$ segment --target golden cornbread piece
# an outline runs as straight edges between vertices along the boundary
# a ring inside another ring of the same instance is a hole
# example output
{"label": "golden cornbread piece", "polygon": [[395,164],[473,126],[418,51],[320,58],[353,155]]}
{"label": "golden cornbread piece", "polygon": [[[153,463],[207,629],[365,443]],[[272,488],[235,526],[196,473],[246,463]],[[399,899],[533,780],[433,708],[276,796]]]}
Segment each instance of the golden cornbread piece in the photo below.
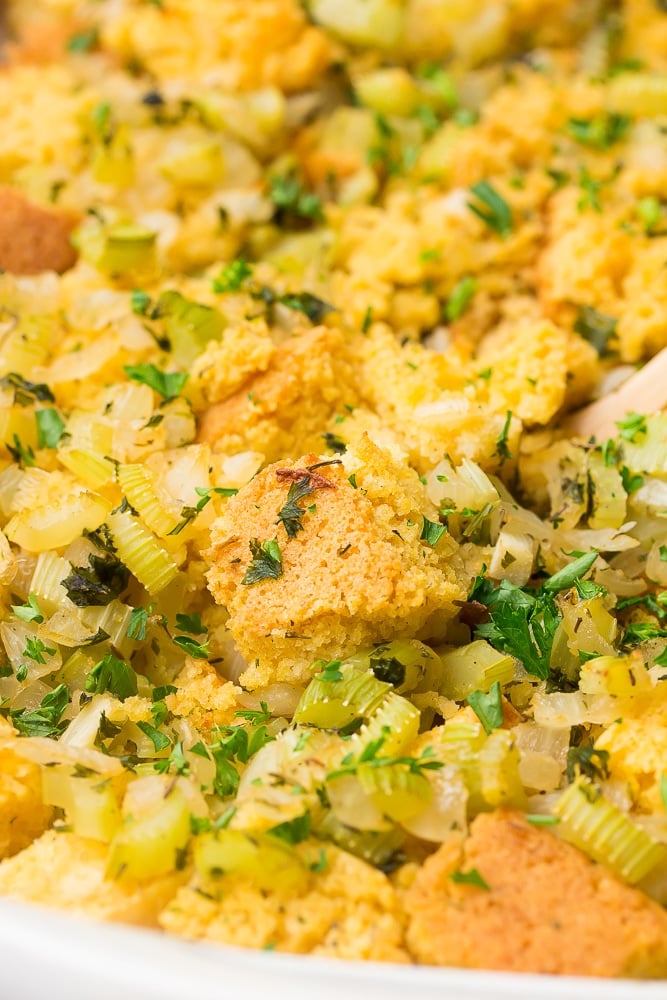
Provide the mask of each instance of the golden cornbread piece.
{"label": "golden cornbread piece", "polygon": [[235,714],[239,707],[237,696],[239,690],[232,682],[224,680],[208,662],[187,657],[185,665],[176,679],[176,692],[168,695],[165,700],[168,708],[174,715],[188,720],[201,733],[209,733],[214,726],[227,725],[235,721]]}
{"label": "golden cornbread piece", "polygon": [[7,187],[0,187],[0,269],[16,274],[33,274],[50,270],[62,273],[74,265],[77,255],[70,241],[70,234],[74,224],[74,218],[60,211],[45,209],[31,202],[22,193]]}
{"label": "golden cornbread piece", "polygon": [[253,948],[272,947],[279,951],[361,960],[408,962],[409,958],[403,945],[404,918],[394,889],[386,875],[357,858],[332,846],[318,842],[302,844],[298,850],[308,865],[314,864],[317,868],[301,891],[277,889],[264,891],[247,878],[229,875],[216,879],[199,879],[181,889],[159,918],[162,928],[184,937]]}
{"label": "golden cornbread piece", "polygon": [[322,435],[334,414],[346,404],[356,404],[357,398],[352,388],[352,370],[346,355],[345,340],[341,331],[324,327],[316,327],[289,339],[274,352],[267,369],[244,383],[240,389],[207,411],[202,418],[199,439],[210,443],[215,450],[232,454],[241,450],[261,451],[270,462],[286,455],[296,457],[311,449],[320,451],[322,444]]}
{"label": "golden cornbread piece", "polygon": [[50,830],[22,852],[0,864],[0,895],[13,899],[37,903],[95,919],[126,922],[141,926],[155,926],[158,914],[188,876],[186,872],[177,872],[160,877],[144,884],[126,881],[113,881],[105,877],[108,845],[69,833]]}
{"label": "golden cornbread piece", "polygon": [[[433,521],[438,518],[415,471],[395,462],[389,454],[362,437],[353,454],[346,455],[345,465],[335,464],[316,470],[331,486],[320,486],[319,479],[311,480],[312,492],[301,501],[305,513],[297,519],[301,529],[291,538],[277,516],[286,503],[291,482],[308,476],[308,467],[318,463],[316,455],[268,467],[228,502],[224,515],[213,527],[208,584],[217,602],[228,608],[230,631],[250,666],[240,679],[244,687],[256,688],[274,682],[307,682],[314,660],[344,657],[364,645],[402,637],[432,638],[456,610],[453,601],[464,599],[466,584],[456,558],[456,544],[444,534],[433,547],[420,539],[424,515]],[[249,585],[246,576],[252,561],[250,543],[275,540],[280,548],[282,575]]]}
{"label": "golden cornbread piece", "polygon": [[3,738],[0,747],[0,858],[11,856],[26,847],[47,828],[51,820],[53,811],[50,806],[43,805],[40,767],[14,753],[12,747],[12,728],[1,719],[0,734]]}
{"label": "golden cornbread piece", "polygon": [[[593,862],[547,830],[532,826],[517,813],[501,810],[478,816],[464,845],[444,844],[424,865],[404,899],[409,921],[406,940],[413,955],[421,963],[472,968],[571,975],[657,977],[667,975],[667,913],[640,892],[622,883],[604,867]],[[454,882],[451,874],[476,870],[489,888]]]}

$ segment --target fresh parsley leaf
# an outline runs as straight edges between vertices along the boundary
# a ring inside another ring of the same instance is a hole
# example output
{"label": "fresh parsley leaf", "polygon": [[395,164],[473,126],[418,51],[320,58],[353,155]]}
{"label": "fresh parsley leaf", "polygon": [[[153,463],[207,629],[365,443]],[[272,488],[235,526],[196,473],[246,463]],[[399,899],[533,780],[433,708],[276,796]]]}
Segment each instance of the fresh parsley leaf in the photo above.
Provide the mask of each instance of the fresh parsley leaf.
{"label": "fresh parsley leaf", "polygon": [[488,693],[480,690],[473,691],[465,700],[480,720],[487,735],[495,729],[502,727],[503,723],[502,693],[500,683],[496,681],[492,685]]}
{"label": "fresh parsley leaf", "polygon": [[265,701],[260,701],[260,710],[240,710],[235,712],[235,716],[247,720],[254,726],[261,725],[267,723],[271,720],[272,716]]}
{"label": "fresh parsley leaf", "polygon": [[281,295],[278,301],[290,309],[301,312],[307,316],[311,323],[318,324],[329,314],[337,311],[335,307],[318,297],[307,291],[299,293],[292,293]]}
{"label": "fresh parsley leaf", "polygon": [[12,610],[17,617],[26,622],[34,622],[40,625],[44,620],[44,616],[39,607],[36,596],[37,595],[30,593],[26,604],[21,606],[12,606]]}
{"label": "fresh parsley leaf", "polygon": [[6,447],[9,452],[17,463],[23,468],[35,467],[35,453],[31,446],[24,446],[16,433],[13,434],[13,446],[6,443]]}
{"label": "fresh parsley leaf", "polygon": [[508,445],[509,431],[513,415],[512,410],[506,411],[506,418],[500,435],[496,441],[496,449],[494,454],[500,458],[501,466],[507,460],[512,458],[513,456],[509,449]]}
{"label": "fresh parsley leaf", "polygon": [[251,560],[241,581],[242,585],[252,586],[266,579],[279,579],[283,574],[282,558],[277,540],[270,540],[260,543],[258,539],[252,539],[249,543],[251,555]]}
{"label": "fresh parsley leaf", "polygon": [[444,316],[448,322],[453,322],[459,319],[466,311],[477,289],[477,282],[475,278],[470,276],[464,276],[455,285],[447,301],[444,311]]}
{"label": "fresh parsley leaf", "polygon": [[132,312],[138,315],[147,315],[151,307],[151,297],[144,291],[139,289],[135,289],[131,292],[130,301]]}
{"label": "fresh parsley leaf", "polygon": [[200,616],[197,612],[187,614],[181,613],[176,613],[176,628],[191,635],[200,635],[207,632],[206,626],[204,626]]}
{"label": "fresh parsley leaf", "polygon": [[247,278],[252,277],[253,269],[247,262],[242,259],[236,259],[224,267],[217,278],[213,279],[212,285],[213,291],[219,294],[238,292],[242,287]]}
{"label": "fresh parsley leaf", "polygon": [[137,678],[136,674],[129,664],[111,654],[106,654],[91,670],[86,681],[85,689],[88,693],[101,694],[107,691],[115,695],[122,701],[137,694]]}
{"label": "fresh parsley leaf", "polygon": [[60,583],[65,589],[69,598],[77,607],[106,606],[123,592],[127,586],[129,575],[127,568],[117,559],[111,555],[103,557],[90,554],[89,559],[89,567],[73,567],[72,572]]}
{"label": "fresh parsley leaf", "polygon": [[644,477],[640,474],[633,474],[627,466],[623,466],[620,471],[623,487],[628,495],[632,494],[641,488],[644,483]]}
{"label": "fresh parsley leaf", "polygon": [[625,137],[631,121],[628,116],[612,112],[613,113],[603,113],[591,119],[570,118],[566,128],[567,133],[576,141],[582,145],[601,150],[606,150]]}
{"label": "fresh parsley leaf", "polygon": [[152,742],[156,752],[160,752],[171,746],[171,739],[165,734],[161,732],[155,727],[149,723],[144,721],[137,722],[138,727]]}
{"label": "fresh parsley leaf", "polygon": [[0,388],[14,390],[14,402],[22,406],[32,405],[35,401],[55,403],[55,398],[48,385],[41,383],[34,383],[27,380],[21,375],[15,372],[11,372],[0,378]]}
{"label": "fresh parsley leaf", "polygon": [[560,821],[560,817],[554,816],[547,814],[525,814],[524,817],[527,822],[531,823],[531,825],[539,827],[545,827],[558,825]]}
{"label": "fresh parsley leaf", "polygon": [[66,685],[60,684],[43,698],[39,708],[29,711],[24,708],[10,711],[11,720],[20,735],[57,738],[66,727],[68,723],[60,721],[62,715],[69,702],[69,690]]}
{"label": "fresh parsley leaf", "polygon": [[125,365],[124,369],[129,378],[139,383],[147,385],[168,401],[178,396],[182,390],[189,377],[188,373],[176,372],[168,373],[160,370],[154,364],[142,363],[135,365]]}
{"label": "fresh parsley leaf", "polygon": [[545,592],[554,594],[572,588],[591,568],[599,556],[597,552],[592,551],[582,555],[550,577],[542,584],[542,588]]}
{"label": "fresh parsley leaf", "polygon": [[434,547],[447,530],[445,526],[437,522],[433,522],[424,516],[420,539],[426,541],[428,545]]}
{"label": "fresh parsley leaf", "polygon": [[172,535],[180,534],[189,523],[205,508],[212,498],[213,494],[229,497],[236,495],[239,489],[233,488],[204,488],[196,487],[195,492],[201,497],[195,506],[184,506],[181,511],[181,521],[167,534]]}
{"label": "fresh parsley leaf", "polygon": [[56,409],[50,408],[37,410],[35,413],[37,428],[38,448],[56,448],[64,433],[66,424]]}
{"label": "fresh parsley leaf", "polygon": [[129,624],[126,631],[126,636],[131,639],[139,641],[143,641],[146,639],[148,618],[149,614],[148,610],[140,607],[132,608]]}
{"label": "fresh parsley leaf", "polygon": [[210,655],[210,642],[199,643],[191,636],[173,636],[173,643],[180,648],[188,655],[196,659],[206,660]]}
{"label": "fresh parsley leaf", "polygon": [[489,607],[490,621],[476,626],[475,637],[486,639],[496,648],[520,659],[527,672],[546,680],[550,673],[550,658],[554,635],[560,619],[553,600],[547,595],[537,597],[526,593],[504,579],[498,588],[487,594],[479,587],[475,592],[475,599]]}
{"label": "fresh parsley leaf", "polygon": [[309,837],[311,829],[311,816],[308,810],[302,815],[297,817],[289,821],[286,821],[268,829],[269,834],[291,845],[296,845]]}
{"label": "fresh parsley leaf", "polygon": [[475,867],[465,872],[458,870],[451,872],[449,877],[455,884],[461,884],[470,885],[486,891],[490,891],[490,886]]}
{"label": "fresh parsley leaf", "polygon": [[289,228],[305,221],[321,222],[324,218],[321,200],[315,193],[306,191],[301,182],[293,175],[272,177],[270,183],[269,196],[276,209],[275,218],[278,223]]}
{"label": "fresh parsley leaf", "polygon": [[47,646],[40,638],[32,636],[26,636],[25,643],[25,647],[23,653],[24,656],[42,665],[47,664],[43,654],[52,655],[56,654],[56,648]]}
{"label": "fresh parsley leaf", "polygon": [[328,663],[318,662],[321,667],[321,672],[315,677],[320,681],[329,683],[333,683],[343,679],[343,675],[339,668],[341,664],[341,660],[333,660]]}
{"label": "fresh parsley leaf", "polygon": [[659,548],[659,552],[660,560],[667,562],[667,545],[661,545]]}
{"label": "fresh parsley leaf", "polygon": [[301,521],[306,512],[304,507],[299,506],[299,501],[313,493],[313,488],[309,475],[291,483],[285,503],[278,513],[277,525],[282,523],[289,538],[294,538],[303,528]]}
{"label": "fresh parsley leaf", "polygon": [[573,782],[578,774],[584,775],[592,780],[603,780],[608,778],[610,773],[608,765],[609,751],[599,750],[587,745],[569,747],[567,755],[566,773],[569,783]]}
{"label": "fresh parsley leaf", "polygon": [[345,452],[347,447],[346,443],[337,435],[331,432],[326,432],[321,435],[328,450],[338,454],[341,454]]}
{"label": "fresh parsley leaf", "polygon": [[599,355],[604,354],[610,339],[616,332],[618,320],[597,310],[590,306],[580,306],[573,330],[593,346]]}
{"label": "fresh parsley leaf", "polygon": [[472,211],[490,227],[505,239],[509,236],[513,227],[513,216],[510,206],[505,200],[488,181],[484,180],[472,186],[470,190],[477,200],[468,202],[468,208]]}
{"label": "fresh parsley leaf", "polygon": [[645,416],[635,412],[629,412],[624,420],[616,421],[616,425],[619,429],[619,436],[625,440],[631,442],[635,442],[638,436],[645,436],[648,430]]}
{"label": "fresh parsley leaf", "polygon": [[174,746],[170,754],[168,759],[154,762],[153,768],[159,773],[171,773],[186,776],[190,773],[190,766],[185,756],[182,741]]}
{"label": "fresh parsley leaf", "polygon": [[99,33],[98,28],[94,27],[75,34],[70,37],[67,43],[67,52],[78,54],[90,52],[98,47],[99,43]]}
{"label": "fresh parsley leaf", "polygon": [[633,622],[627,626],[623,639],[623,645],[627,646],[631,646],[657,638],[667,638],[667,630],[658,626],[651,622]]}

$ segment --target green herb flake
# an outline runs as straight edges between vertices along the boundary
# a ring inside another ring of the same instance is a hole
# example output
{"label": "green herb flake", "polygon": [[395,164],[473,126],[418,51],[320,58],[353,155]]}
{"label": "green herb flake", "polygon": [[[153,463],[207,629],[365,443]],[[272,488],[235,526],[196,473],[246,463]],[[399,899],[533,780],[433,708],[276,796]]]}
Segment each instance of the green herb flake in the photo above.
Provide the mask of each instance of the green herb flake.
{"label": "green herb flake", "polygon": [[662,205],[656,197],[650,196],[639,200],[635,206],[637,214],[643,225],[645,235],[650,236],[659,235],[656,231],[662,220]]}
{"label": "green herb flake", "polygon": [[587,745],[569,747],[567,755],[566,773],[569,782],[572,783],[579,774],[583,775],[594,781],[604,780],[610,777],[608,764],[609,752],[604,750],[599,750]]}
{"label": "green herb flake", "polygon": [[173,636],[173,643],[176,645],[192,658],[205,660],[209,658],[210,654],[210,642],[199,643],[191,636]]}
{"label": "green herb flake", "polygon": [[488,181],[484,180],[472,186],[470,190],[477,200],[468,202],[468,208],[503,238],[507,238],[513,230],[513,216],[510,206],[505,200]]}
{"label": "green herb flake", "polygon": [[99,44],[99,33],[98,28],[94,27],[75,34],[70,37],[67,43],[67,51],[74,54],[81,54],[90,52],[97,48]]}
{"label": "green herb flake", "polygon": [[56,648],[47,646],[40,638],[26,635],[25,646],[23,653],[24,656],[42,665],[47,664],[43,654],[54,655],[56,652]]}
{"label": "green herb flake", "polygon": [[447,527],[437,522],[434,522],[423,516],[423,524],[420,539],[427,542],[427,544],[433,547],[437,544],[440,539],[447,531]]}
{"label": "green herb flake", "polygon": [[574,331],[594,347],[598,354],[602,355],[606,351],[610,338],[615,334],[618,322],[616,318],[602,313],[590,306],[581,306],[573,327]]}
{"label": "green herb flake", "polygon": [[145,721],[139,721],[137,724],[138,728],[150,739],[156,752],[161,752],[171,746],[171,740],[167,735],[159,731],[156,727]]}
{"label": "green herb flake", "polygon": [[612,112],[613,113],[604,113],[590,119],[570,118],[566,127],[567,134],[581,145],[600,150],[606,150],[625,137],[631,122],[628,116]]}
{"label": "green herb flake", "polygon": [[640,489],[644,483],[644,477],[640,474],[633,474],[631,470],[626,466],[623,466],[620,471],[623,487],[628,495],[630,495]]}
{"label": "green herb flake", "polygon": [[278,513],[276,524],[282,523],[289,538],[295,538],[299,531],[303,530],[302,519],[306,512],[306,508],[299,506],[299,501],[313,493],[310,476],[306,475],[302,478],[291,483],[285,503]]}
{"label": "green herb flake", "polygon": [[335,306],[328,303],[317,296],[307,291],[299,293],[292,293],[281,295],[278,300],[282,304],[288,308],[302,313],[307,316],[311,323],[318,324],[328,315],[337,311]]}
{"label": "green herb flake", "polygon": [[550,577],[542,584],[542,588],[545,592],[554,594],[572,587],[591,569],[598,557],[598,552],[592,551],[582,555]]}
{"label": "green herb flake", "polygon": [[37,430],[38,448],[44,448],[55,449],[63,436],[66,426],[65,422],[56,409],[52,408],[48,408],[35,411],[35,418],[37,426]]}
{"label": "green herb flake", "polygon": [[445,306],[444,315],[448,322],[453,322],[459,319],[465,312],[468,308],[477,290],[477,283],[476,279],[470,276],[464,276],[454,286]]}
{"label": "green herb flake", "polygon": [[147,385],[168,401],[177,397],[181,392],[189,377],[187,373],[177,372],[168,373],[160,370],[154,364],[142,363],[135,365],[125,365],[124,369],[129,378],[139,383]]}
{"label": "green herb flake", "polygon": [[660,781],[660,791],[661,801],[663,806],[666,811],[667,809],[667,773],[662,773]]}
{"label": "green herb flake", "polygon": [[500,435],[496,441],[496,449],[494,454],[500,458],[500,465],[503,465],[506,460],[512,459],[513,456],[508,446],[509,431],[513,415],[512,410],[506,411],[506,418]]}
{"label": "green herb flake", "polygon": [[252,276],[253,270],[251,266],[243,259],[236,259],[224,267],[217,278],[213,279],[212,285],[213,291],[219,294],[239,292],[246,280]]}
{"label": "green herb flake", "polygon": [[128,663],[111,654],[107,654],[91,669],[85,684],[85,691],[91,694],[101,694],[108,691],[116,696],[122,701],[137,694],[137,675]]}
{"label": "green herb flake", "polygon": [[148,610],[140,607],[132,608],[129,624],[126,631],[126,637],[138,641],[145,641],[147,633],[147,626],[149,614]]}
{"label": "green herb flake", "polygon": [[471,707],[481,722],[487,735],[503,725],[502,695],[500,683],[495,681],[488,692],[477,690],[471,693],[466,699],[467,704]]}
{"label": "green herb flake", "polygon": [[25,605],[17,606],[12,606],[12,610],[17,617],[26,622],[40,624],[44,622],[44,616],[39,607],[37,600],[36,595],[31,593],[28,597],[28,601]]}
{"label": "green herb flake", "polygon": [[260,543],[258,539],[252,539],[249,543],[251,555],[251,560],[241,581],[243,586],[252,586],[266,579],[279,579],[283,574],[282,557],[277,540],[270,540]]}
{"label": "green herb flake", "polygon": [[525,814],[524,818],[532,825],[538,827],[546,827],[558,825],[560,821],[559,817],[546,814]]}
{"label": "green herb flake", "polygon": [[139,289],[135,289],[131,292],[130,299],[130,304],[132,312],[137,315],[147,315],[151,306],[151,297],[144,291]]}
{"label": "green herb flake", "polygon": [[337,682],[343,679],[343,675],[339,668],[341,664],[341,660],[334,660],[325,664],[320,661],[320,663],[322,668],[320,674],[316,675],[317,680],[322,682],[333,683]]}
{"label": "green herb flake", "polygon": [[34,383],[27,380],[21,375],[15,372],[11,372],[0,378],[0,389],[14,389],[14,402],[23,407],[31,405],[36,401],[55,403],[55,398],[48,385],[41,383]]}
{"label": "green herb flake", "polygon": [[311,828],[311,813],[307,811],[302,815],[268,829],[269,834],[291,845],[295,845],[307,839],[310,834]]}
{"label": "green herb flake", "polygon": [[636,442],[638,436],[645,436],[648,430],[645,416],[635,412],[631,412],[622,420],[616,421],[616,425],[619,429],[619,436],[625,440],[632,442]]}
{"label": "green herb flake", "polygon": [[24,708],[10,711],[10,719],[20,735],[27,736],[56,738],[60,736],[67,724],[60,721],[62,715],[69,702],[69,690],[66,685],[61,684],[43,698],[39,708],[27,712]]}
{"label": "green herb flake", "polygon": [[490,891],[490,886],[475,867],[465,872],[458,870],[451,872],[449,878],[456,884],[461,884],[473,886],[482,890]]}

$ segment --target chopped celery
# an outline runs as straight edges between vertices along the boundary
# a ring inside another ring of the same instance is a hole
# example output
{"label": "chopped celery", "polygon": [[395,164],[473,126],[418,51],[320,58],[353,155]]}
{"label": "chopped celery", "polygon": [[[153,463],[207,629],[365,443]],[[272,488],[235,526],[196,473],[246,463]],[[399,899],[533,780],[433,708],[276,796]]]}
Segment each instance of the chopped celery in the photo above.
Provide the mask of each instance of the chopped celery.
{"label": "chopped celery", "polygon": [[160,162],[160,172],[177,186],[203,188],[216,186],[222,179],[225,172],[225,162],[219,141],[209,139],[201,142],[187,144],[172,152]]}
{"label": "chopped celery", "polygon": [[165,588],[177,575],[178,569],[172,558],[159,544],[152,534],[146,529],[127,511],[118,511],[110,513],[107,523],[120,559],[151,594],[156,594]]}
{"label": "chopped celery", "polygon": [[399,694],[416,690],[431,690],[439,688],[442,672],[442,666],[439,655],[419,640],[394,640],[357,653],[346,659],[345,663],[351,664],[361,669],[371,669],[377,679],[391,684]]}
{"label": "chopped celery", "polygon": [[481,793],[487,804],[493,809],[506,804],[520,809],[526,807],[526,797],[519,773],[519,754],[511,733],[506,730],[495,730],[488,737],[479,754],[479,768],[481,783]]}
{"label": "chopped celery", "polygon": [[329,681],[319,676],[314,677],[299,701],[294,717],[294,723],[315,725],[321,728],[338,729],[359,718],[366,718],[376,709],[391,688],[390,684],[377,680],[371,672],[358,670],[353,666],[345,663],[340,666],[339,672],[342,676],[340,680]]}
{"label": "chopped celery", "polygon": [[93,489],[98,489],[114,481],[115,475],[115,468],[110,459],[89,450],[66,448],[59,448],[58,453],[58,458],[62,465],[77,476],[80,480]]}
{"label": "chopped celery", "polygon": [[404,25],[405,12],[402,0],[310,0],[309,6],[314,20],[353,45],[374,46],[384,49],[391,49],[400,43]]}
{"label": "chopped celery", "polygon": [[373,865],[378,866],[386,865],[400,848],[405,839],[405,834],[394,827],[387,830],[379,831],[366,830],[362,831],[346,825],[338,820],[332,812],[326,814],[318,826],[316,831],[318,835],[331,840],[339,847]]}
{"label": "chopped celery", "polygon": [[167,537],[180,521],[181,505],[173,501],[168,506],[158,494],[151,471],[138,463],[118,466],[118,482],[129,502],[139,513],[146,526],[159,537]]}
{"label": "chopped celery", "polygon": [[667,414],[662,413],[645,417],[646,433],[636,435],[637,441],[623,440],[622,445],[623,461],[632,473],[655,474],[659,475],[667,473]]}
{"label": "chopped celery", "polygon": [[569,650],[576,656],[580,651],[602,655],[615,655],[614,643],[617,631],[617,620],[605,609],[601,595],[585,600],[576,600],[573,590],[561,600],[561,607],[563,618],[563,627],[568,637]]}
{"label": "chopped celery", "polygon": [[348,745],[353,754],[360,754],[374,744],[381,746],[381,756],[390,756],[402,753],[414,740],[418,734],[420,721],[420,711],[406,699],[391,691],[373,714],[365,726],[351,738]]}
{"label": "chopped celery", "polygon": [[397,67],[375,69],[358,77],[354,83],[355,92],[363,105],[381,114],[409,116],[424,102],[424,94],[410,74],[405,69]]}
{"label": "chopped celery", "polygon": [[457,701],[462,701],[476,690],[488,691],[495,682],[505,685],[514,678],[515,664],[513,658],[496,651],[486,640],[477,640],[467,645],[447,652],[441,651],[440,655],[444,669],[444,676],[440,690],[445,696]]}
{"label": "chopped celery", "polygon": [[67,546],[82,534],[84,530],[93,531],[100,527],[113,505],[105,497],[86,491],[80,493],[67,495],[47,506],[40,506],[21,511],[12,518],[6,528],[7,537],[21,547],[32,552],[42,552]]}
{"label": "chopped celery", "polygon": [[121,816],[115,791],[110,778],[97,774],[74,770],[69,766],[50,766],[42,768],[42,788],[44,804],[57,806],[65,811],[67,821],[77,835],[108,843],[113,837],[121,823]]}
{"label": "chopped celery", "polygon": [[90,630],[91,634],[95,634],[100,630],[108,634],[111,645],[123,656],[128,656],[134,647],[132,640],[128,638],[127,634],[132,615],[132,608],[115,599],[103,607],[93,606],[82,609],[80,613],[82,621]]}
{"label": "chopped celery", "polygon": [[189,366],[204,349],[207,343],[212,340],[220,341],[226,322],[222,314],[217,309],[188,299],[175,290],[169,290],[161,293],[158,299],[155,312],[163,319],[165,332],[170,342],[172,359],[178,366]]}
{"label": "chopped celery", "polygon": [[95,150],[91,166],[93,177],[98,183],[112,185],[116,187],[131,187],[135,178],[134,159],[129,140],[129,132],[127,128],[121,125],[115,129],[113,135],[110,139],[99,144]]}
{"label": "chopped celery", "polygon": [[429,804],[433,796],[432,788],[428,780],[423,774],[411,772],[399,764],[374,767],[368,764],[358,766],[357,773],[362,787],[370,796],[371,800],[383,815],[396,822],[408,821],[424,810]]}
{"label": "chopped celery", "polygon": [[185,795],[178,787],[174,787],[164,798],[159,808],[135,821],[128,817],[125,824],[115,835],[111,842],[107,865],[107,875],[112,878],[126,878],[140,880],[152,879],[176,870],[183,865],[183,859],[190,837],[190,810]]}
{"label": "chopped celery", "polygon": [[616,697],[629,698],[644,694],[654,689],[650,677],[640,656],[630,656],[621,657],[602,656],[586,661],[581,667],[579,683],[579,689],[586,694],[608,694]]}
{"label": "chopped celery", "polygon": [[211,833],[202,834],[196,840],[194,846],[194,862],[199,873],[205,877],[214,878],[225,874],[242,876],[251,880],[265,891],[273,890],[295,892],[302,890],[308,885],[309,872],[299,855],[287,844],[268,834],[251,834],[237,830],[224,829]]}
{"label": "chopped celery", "polygon": [[42,551],[38,557],[28,591],[34,594],[43,609],[48,612],[54,612],[62,603],[65,592],[60,582],[70,575],[72,568],[71,563],[52,551]]}
{"label": "chopped celery", "polygon": [[128,224],[119,224],[108,228],[96,227],[82,227],[76,235],[75,241],[84,257],[100,270],[115,274],[146,269],[153,264],[157,234],[143,226]]}
{"label": "chopped celery", "polygon": [[590,495],[593,509],[588,520],[590,529],[614,528],[618,529],[623,525],[626,519],[627,497],[619,470],[613,465],[607,465],[601,452],[594,451],[589,454],[589,463]]}
{"label": "chopped celery", "polygon": [[564,838],[582,850],[595,860],[604,864],[626,881],[633,884],[641,880],[660,862],[667,856],[667,845],[658,842],[604,797],[588,779],[580,777],[564,792],[555,805],[553,811],[560,819],[559,832]]}

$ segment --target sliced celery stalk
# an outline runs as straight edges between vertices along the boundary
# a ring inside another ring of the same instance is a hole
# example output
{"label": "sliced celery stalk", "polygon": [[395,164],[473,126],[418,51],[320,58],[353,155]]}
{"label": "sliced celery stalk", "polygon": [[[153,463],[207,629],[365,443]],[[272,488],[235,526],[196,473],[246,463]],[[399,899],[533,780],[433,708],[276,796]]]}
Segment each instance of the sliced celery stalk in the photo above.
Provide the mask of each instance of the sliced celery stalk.
{"label": "sliced celery stalk", "polygon": [[178,568],[169,554],[159,544],[153,535],[136,520],[129,511],[119,511],[110,513],[107,523],[120,559],[151,594],[159,593],[177,576]]}
{"label": "sliced celery stalk", "polygon": [[630,698],[645,694],[653,689],[650,677],[640,657],[624,656],[626,657],[600,656],[586,662],[581,667],[579,689],[586,694],[607,694],[617,697]]}
{"label": "sliced celery stalk", "polygon": [[153,475],[150,470],[139,464],[123,464],[118,467],[118,482],[129,502],[139,513],[146,526],[158,536],[166,538],[179,522],[181,506],[172,501],[171,510],[167,507],[157,492]]}
{"label": "sliced celery stalk", "polygon": [[326,814],[319,824],[316,831],[318,835],[334,842],[337,846],[375,866],[385,865],[399,849],[405,840],[405,834],[396,828],[382,831],[361,831],[341,823],[332,812]]}
{"label": "sliced celery stalk", "polygon": [[73,772],[71,766],[49,766],[42,768],[42,787],[44,803],[60,807],[65,811],[67,820],[77,835],[107,843],[111,840],[121,823],[121,814],[111,780],[107,777],[95,774],[89,775]]}
{"label": "sliced celery stalk", "polygon": [[589,518],[589,526],[593,529],[613,528],[617,529],[621,527],[626,519],[627,496],[620,473],[615,466],[606,464],[603,456],[600,452],[592,451],[589,456],[590,493],[592,502],[593,510]]}
{"label": "sliced celery stalk", "polygon": [[349,742],[350,751],[356,755],[360,754],[372,744],[378,743],[381,747],[379,752],[383,756],[390,756],[402,753],[418,736],[420,721],[420,711],[406,699],[391,690],[382,703],[372,716],[369,721]]}
{"label": "sliced celery stalk", "polygon": [[580,777],[566,790],[557,802],[553,811],[560,819],[559,832],[564,838],[586,853],[595,860],[604,864],[626,881],[633,884],[641,880],[660,862],[667,857],[667,845],[656,841],[619,809],[606,799],[592,783],[584,777]]}
{"label": "sliced celery stalk", "polygon": [[213,833],[204,833],[197,838],[194,845],[194,861],[199,874],[212,878],[227,874],[243,876],[251,880],[262,889],[268,891],[272,890],[298,892],[308,885],[309,873],[299,855],[288,845],[269,834],[252,834],[236,830],[224,829]]}
{"label": "sliced celery stalk", "polygon": [[357,771],[358,778],[364,790],[369,794],[372,801],[382,814],[396,822],[408,821],[424,810],[429,804],[433,796],[432,788],[427,778],[422,774],[412,772],[399,764],[374,767],[370,764],[360,765]]}
{"label": "sliced celery stalk", "polygon": [[494,682],[499,682],[501,686],[508,683],[514,678],[515,664],[513,658],[498,652],[486,640],[476,640],[468,645],[440,654],[444,669],[444,676],[440,689],[445,696],[457,701],[462,701],[476,690],[489,691]]}
{"label": "sliced celery stalk", "polygon": [[152,879],[176,870],[183,865],[183,856],[190,838],[190,811],[188,803],[182,791],[176,787],[167,794],[157,810],[134,822],[129,817],[126,823],[116,834],[111,842],[107,865],[107,877],[143,880]]}
{"label": "sliced celery stalk", "polygon": [[506,804],[521,809],[527,806],[526,796],[519,773],[520,756],[510,731],[498,729],[491,732],[479,754],[479,767],[481,783],[481,793],[487,804],[493,809]]}
{"label": "sliced celery stalk", "polygon": [[169,290],[162,293],[158,299],[156,309],[158,315],[163,318],[165,332],[171,344],[171,354],[174,361],[178,366],[189,366],[204,349],[210,340],[219,341],[226,326],[226,321],[222,314],[215,308],[189,300],[176,290]]}
{"label": "sliced celery stalk", "polygon": [[155,232],[138,225],[125,224],[103,229],[86,231],[82,229],[77,235],[77,241],[84,257],[100,270],[113,274],[122,274],[126,272],[146,269],[153,264],[157,236]]}
{"label": "sliced celery stalk", "polygon": [[334,729],[341,728],[358,718],[366,718],[374,711],[391,689],[390,684],[378,681],[370,671],[363,672],[348,664],[342,664],[340,668],[342,679],[338,681],[326,681],[317,676],[311,681],[301,698],[293,719],[294,723],[315,725],[321,728]]}

